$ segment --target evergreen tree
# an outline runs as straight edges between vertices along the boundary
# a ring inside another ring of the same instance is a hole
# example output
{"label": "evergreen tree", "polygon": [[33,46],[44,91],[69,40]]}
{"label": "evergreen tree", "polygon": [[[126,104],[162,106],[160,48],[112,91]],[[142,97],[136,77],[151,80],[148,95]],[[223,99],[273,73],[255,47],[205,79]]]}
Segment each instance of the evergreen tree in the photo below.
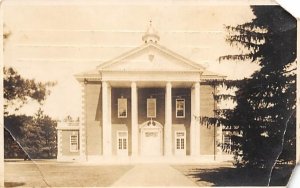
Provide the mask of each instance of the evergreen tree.
{"label": "evergreen tree", "polygon": [[45,115],[41,109],[38,110],[38,111],[32,119],[33,120],[29,123],[28,123],[21,127],[22,137],[20,140],[20,143],[27,154],[32,158],[51,158],[55,156],[56,156],[56,122],[49,117],[50,116]]}
{"label": "evergreen tree", "polygon": [[20,145],[20,141],[22,137],[22,130],[21,132],[22,127],[31,122],[32,122],[32,118],[31,116],[21,115],[8,115],[10,116],[5,116],[4,121],[5,127],[4,138],[4,154],[5,158],[22,158],[26,155]]}
{"label": "evergreen tree", "polygon": [[[252,74],[249,78],[233,81],[225,81],[226,88],[237,88],[235,95],[222,95],[214,96],[219,100],[234,99],[236,106],[232,109],[221,109],[217,110],[217,118],[213,118],[201,117],[206,122],[216,125],[222,125],[227,130],[233,133],[231,137],[233,141],[231,147],[235,155],[235,165],[242,167],[256,167],[270,169],[271,174],[276,162],[295,162],[296,106],[296,76],[295,72],[296,66],[296,39],[297,33],[296,28],[296,19],[279,6],[251,6],[255,18],[250,22],[235,26],[227,26],[228,35],[226,39],[230,45],[235,46],[242,50],[242,54],[236,55],[229,55],[221,57],[220,60],[235,60],[240,61],[249,60],[260,65],[260,69]],[[212,82],[212,84],[224,84],[219,82]]]}

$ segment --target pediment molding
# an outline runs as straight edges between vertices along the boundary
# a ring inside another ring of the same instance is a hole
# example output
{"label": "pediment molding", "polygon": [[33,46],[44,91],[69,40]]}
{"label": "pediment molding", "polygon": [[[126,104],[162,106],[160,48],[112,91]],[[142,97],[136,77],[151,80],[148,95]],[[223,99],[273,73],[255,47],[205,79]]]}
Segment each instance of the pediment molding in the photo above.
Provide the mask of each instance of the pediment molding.
{"label": "pediment molding", "polygon": [[[98,66],[97,68],[100,72],[109,71],[119,71],[121,70],[128,71],[128,66],[130,70],[139,71],[167,71],[165,72],[172,71],[177,71],[181,70],[182,71],[202,72],[206,69],[199,64],[192,61],[156,43],[148,43],[140,46],[117,57]],[[161,69],[160,65],[156,65],[157,67],[150,65],[152,63],[152,59],[157,57],[167,59],[169,64],[168,66]],[[133,61],[138,61],[144,64],[145,69],[142,69],[136,66],[138,63]],[[137,59],[143,57],[143,60]],[[130,67],[130,63],[134,64]],[[127,69],[123,67],[127,65]],[[173,64],[175,66],[172,66],[172,62]],[[177,67],[177,69],[173,67]],[[148,58],[144,57],[147,56]],[[154,56],[159,56],[155,57]]]}

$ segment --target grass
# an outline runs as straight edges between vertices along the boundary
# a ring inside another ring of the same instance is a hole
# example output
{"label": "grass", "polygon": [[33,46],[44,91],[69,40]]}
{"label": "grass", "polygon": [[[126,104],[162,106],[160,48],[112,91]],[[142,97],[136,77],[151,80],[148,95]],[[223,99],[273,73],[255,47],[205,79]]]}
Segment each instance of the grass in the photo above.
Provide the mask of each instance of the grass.
{"label": "grass", "polygon": [[[187,176],[199,186],[267,186],[268,180],[269,171],[265,169],[251,169],[235,168],[229,165],[220,167],[216,166],[182,165],[175,165],[174,168],[175,168]],[[286,186],[291,174],[294,166],[287,166],[285,167],[275,168],[272,174],[270,186]]]}
{"label": "grass", "polygon": [[[5,187],[43,187],[47,186],[56,187],[106,187],[111,185],[134,166],[128,165],[88,165],[72,163],[58,163],[55,161],[38,161],[35,165],[35,161],[12,161],[8,162],[5,162]],[[242,169],[234,168],[230,163],[216,164],[188,165],[173,165],[173,167],[192,180],[199,186],[266,186],[268,181],[268,171],[260,169]],[[292,172],[293,166],[285,166],[277,167],[272,174],[271,185],[275,185],[282,186],[286,185]]]}
{"label": "grass", "polygon": [[105,165],[97,166],[93,165],[85,166],[77,164],[67,163],[42,163],[38,162],[38,166],[31,161],[25,162],[5,162],[5,187],[16,187],[20,186],[25,187],[47,186],[60,187],[96,187],[104,187],[109,186],[130,169],[132,168],[132,166],[126,165]]}

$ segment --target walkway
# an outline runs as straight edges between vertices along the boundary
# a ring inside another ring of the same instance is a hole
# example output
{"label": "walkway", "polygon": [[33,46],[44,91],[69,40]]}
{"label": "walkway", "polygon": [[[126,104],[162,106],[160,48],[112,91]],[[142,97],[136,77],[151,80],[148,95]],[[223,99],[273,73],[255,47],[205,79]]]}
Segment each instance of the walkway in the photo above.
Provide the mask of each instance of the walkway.
{"label": "walkway", "polygon": [[130,170],[114,183],[112,186],[146,186],[197,186],[195,183],[190,180],[185,176],[175,169],[170,166],[171,165],[161,164],[143,164],[141,165],[137,165],[133,168]]}

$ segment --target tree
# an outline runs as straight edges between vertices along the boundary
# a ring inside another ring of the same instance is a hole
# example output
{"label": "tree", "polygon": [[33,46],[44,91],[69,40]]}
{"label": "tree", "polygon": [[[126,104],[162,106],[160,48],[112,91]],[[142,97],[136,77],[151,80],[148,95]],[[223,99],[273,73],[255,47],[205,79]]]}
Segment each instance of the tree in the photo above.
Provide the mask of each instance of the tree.
{"label": "tree", "polygon": [[3,77],[4,86],[3,90],[4,96],[4,115],[8,115],[9,114],[8,107],[10,107],[15,106],[14,110],[16,111],[26,103],[30,100],[33,100],[42,103],[50,93],[49,87],[52,87],[57,83],[53,82],[48,82],[44,83],[40,82],[37,82],[33,79],[26,79],[22,78],[20,74],[14,69],[11,67],[4,67],[3,74],[4,72],[4,79]]}
{"label": "tree", "polygon": [[24,115],[17,115],[19,116],[13,115],[9,115],[4,118],[5,129],[4,136],[5,140],[4,141],[4,154],[5,158],[22,158],[25,154],[21,146],[20,145],[20,140],[22,136],[21,128],[32,121],[32,117]]}
{"label": "tree", "polygon": [[23,148],[28,155],[32,158],[51,158],[55,156],[56,156],[56,121],[52,120],[49,116],[45,115],[41,109],[40,108],[33,118],[31,122],[26,124],[20,128],[22,133],[21,136],[20,142]]}
{"label": "tree", "polygon": [[[296,64],[295,60],[296,56],[296,19],[279,6],[251,6],[255,18],[250,22],[235,26],[225,26],[228,32],[227,41],[230,45],[235,46],[241,49],[242,53],[237,55],[229,55],[221,57],[220,60],[236,60],[240,61],[249,60],[260,65],[260,69],[252,74],[250,78],[234,81],[225,81],[226,88],[237,88],[235,95],[221,95],[215,97],[219,100],[224,99],[234,99],[236,104],[235,109],[221,109],[217,111],[218,118],[208,118],[204,117],[203,120],[215,125],[216,124],[222,125],[229,131],[233,133],[231,138],[233,142],[231,146],[235,155],[235,165],[243,167],[250,167],[270,169],[271,174],[277,161],[288,162],[295,162],[296,106],[296,73],[295,75]],[[220,84],[217,81],[212,84]]]}
{"label": "tree", "polygon": [[[11,67],[4,67],[4,76],[3,80],[4,84],[3,93],[4,91],[4,116],[5,138],[5,149],[6,157],[10,157],[16,154],[16,158],[22,153],[20,150],[20,143],[21,139],[25,139],[21,136],[24,134],[24,127],[28,127],[28,131],[33,124],[34,120],[33,117],[24,115],[15,115],[14,113],[19,110],[20,107],[30,101],[36,101],[42,104],[42,103],[50,93],[49,88],[57,84],[53,82],[48,82],[44,83],[40,82],[37,82],[33,79],[23,79],[20,74],[16,70]],[[49,117],[46,117],[46,121],[49,125]],[[52,149],[49,151],[53,152]]]}

